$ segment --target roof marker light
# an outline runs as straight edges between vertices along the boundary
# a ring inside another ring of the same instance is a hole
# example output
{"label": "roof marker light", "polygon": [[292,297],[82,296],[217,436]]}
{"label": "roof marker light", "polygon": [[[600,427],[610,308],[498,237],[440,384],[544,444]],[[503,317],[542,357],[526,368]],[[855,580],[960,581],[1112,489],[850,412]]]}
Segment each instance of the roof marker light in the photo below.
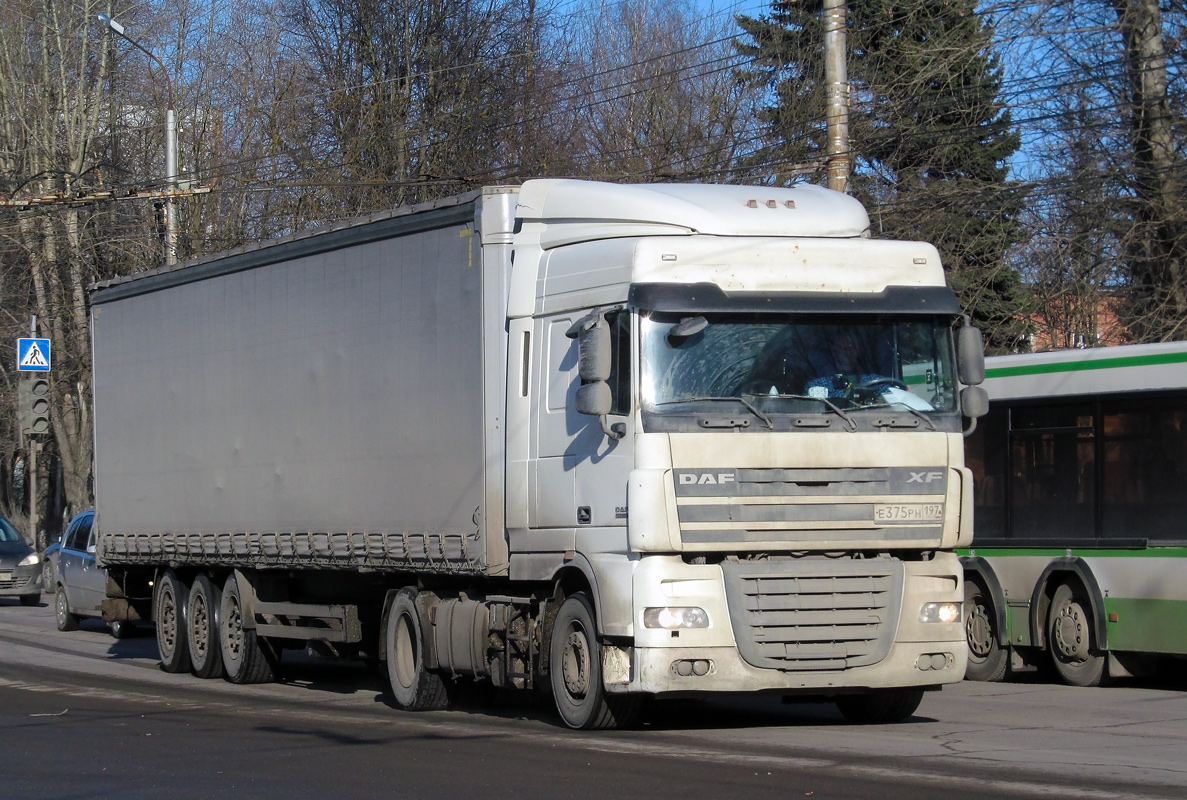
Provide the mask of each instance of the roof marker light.
{"label": "roof marker light", "polygon": [[746,202],[747,207],[752,208],[757,208],[758,206],[756,199],[751,199]]}

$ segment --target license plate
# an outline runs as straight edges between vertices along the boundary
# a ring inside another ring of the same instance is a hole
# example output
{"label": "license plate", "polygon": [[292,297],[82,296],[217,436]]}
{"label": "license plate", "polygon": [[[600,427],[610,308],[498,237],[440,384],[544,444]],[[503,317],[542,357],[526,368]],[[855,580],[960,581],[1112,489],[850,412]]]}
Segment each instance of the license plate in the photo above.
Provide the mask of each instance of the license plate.
{"label": "license plate", "polygon": [[874,521],[880,523],[938,522],[942,520],[942,504],[936,503],[929,504],[880,504],[874,506]]}
{"label": "license plate", "polygon": [[10,572],[0,572],[0,581],[7,581],[11,580],[12,576]]}

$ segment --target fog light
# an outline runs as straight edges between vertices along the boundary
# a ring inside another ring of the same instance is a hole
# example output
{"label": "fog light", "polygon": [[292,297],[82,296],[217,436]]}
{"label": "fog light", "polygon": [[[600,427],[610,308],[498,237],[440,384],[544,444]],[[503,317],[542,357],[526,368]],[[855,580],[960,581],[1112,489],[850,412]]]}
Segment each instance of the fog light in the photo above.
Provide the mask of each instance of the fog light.
{"label": "fog light", "polygon": [[704,676],[710,673],[712,669],[712,661],[703,659],[683,659],[672,662],[672,671],[676,674],[682,677],[699,676]]}
{"label": "fog light", "polygon": [[953,662],[951,654],[945,653],[935,653],[933,654],[923,654],[918,657],[916,665],[918,669],[926,671],[943,669]]}
{"label": "fog light", "polygon": [[650,628],[672,629],[687,628],[706,628],[710,625],[707,614],[703,609],[694,607],[659,607],[645,609],[643,618],[645,627]]}
{"label": "fog light", "polygon": [[958,621],[961,617],[961,604],[952,602],[938,603],[925,603],[920,610],[919,621],[926,623],[950,623]]}

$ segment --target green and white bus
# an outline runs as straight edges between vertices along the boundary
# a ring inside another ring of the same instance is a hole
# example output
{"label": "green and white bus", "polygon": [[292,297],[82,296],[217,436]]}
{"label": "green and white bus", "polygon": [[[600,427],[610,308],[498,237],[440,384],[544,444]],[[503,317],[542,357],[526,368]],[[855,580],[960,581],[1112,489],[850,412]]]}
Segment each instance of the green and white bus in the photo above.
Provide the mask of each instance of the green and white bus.
{"label": "green and white bus", "polygon": [[1001,680],[1009,669],[1031,668],[1048,659],[1065,683],[1092,686],[1104,678],[1146,674],[1167,658],[1187,659],[1187,342],[993,357],[986,360],[990,410],[967,440],[967,464],[975,475],[975,542],[962,556],[965,567],[965,614],[970,654],[967,677],[977,680]]}

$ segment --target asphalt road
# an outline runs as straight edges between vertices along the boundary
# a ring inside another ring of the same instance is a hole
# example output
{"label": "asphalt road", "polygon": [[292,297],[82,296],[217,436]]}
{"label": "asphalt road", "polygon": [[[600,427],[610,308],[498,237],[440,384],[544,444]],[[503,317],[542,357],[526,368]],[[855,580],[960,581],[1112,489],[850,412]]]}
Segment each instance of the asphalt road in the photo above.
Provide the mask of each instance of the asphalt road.
{"label": "asphalt road", "polygon": [[151,635],[118,642],[96,621],[73,633],[57,632],[49,605],[31,609],[0,599],[0,797],[10,800],[62,798],[554,798],[892,798],[963,800],[992,797],[1177,798],[1187,797],[1187,685],[1079,689],[1043,683],[962,684],[928,696],[914,719],[894,726],[847,725],[831,705],[781,704],[777,698],[654,702],[637,730],[591,734],[562,730],[546,701],[513,694],[449,711],[414,715],[393,710],[380,678],[364,668],[300,656],[286,661],[283,683],[243,687],[160,672]]}

